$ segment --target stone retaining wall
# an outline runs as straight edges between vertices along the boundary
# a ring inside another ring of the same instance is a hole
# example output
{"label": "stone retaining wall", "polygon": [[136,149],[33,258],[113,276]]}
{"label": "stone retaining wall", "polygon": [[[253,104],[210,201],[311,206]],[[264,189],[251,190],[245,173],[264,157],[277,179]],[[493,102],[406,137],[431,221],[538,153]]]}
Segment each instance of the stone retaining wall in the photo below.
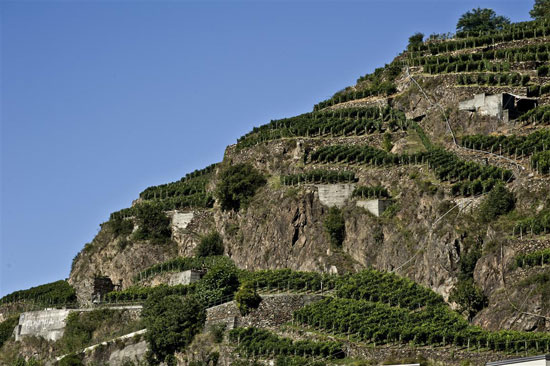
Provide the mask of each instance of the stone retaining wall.
{"label": "stone retaining wall", "polygon": [[226,324],[228,330],[237,327],[247,327],[270,328],[276,327],[291,320],[293,312],[307,305],[325,298],[321,295],[295,294],[276,294],[274,295],[262,295],[262,301],[258,309],[254,309],[246,316],[241,316],[239,311],[235,302],[231,302],[223,304],[207,309],[207,317],[205,325],[206,329],[215,324]]}

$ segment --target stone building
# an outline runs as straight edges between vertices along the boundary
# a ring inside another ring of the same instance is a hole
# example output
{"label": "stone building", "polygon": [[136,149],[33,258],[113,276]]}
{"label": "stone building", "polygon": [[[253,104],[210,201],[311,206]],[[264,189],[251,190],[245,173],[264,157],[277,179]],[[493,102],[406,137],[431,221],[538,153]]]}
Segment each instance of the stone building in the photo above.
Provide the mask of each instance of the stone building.
{"label": "stone building", "polygon": [[486,116],[491,116],[496,117],[506,122],[515,119],[524,113],[537,106],[537,100],[525,98],[523,97],[507,93],[502,93],[491,95],[483,93],[481,94],[477,94],[471,99],[463,101],[459,103],[459,110],[473,112]]}

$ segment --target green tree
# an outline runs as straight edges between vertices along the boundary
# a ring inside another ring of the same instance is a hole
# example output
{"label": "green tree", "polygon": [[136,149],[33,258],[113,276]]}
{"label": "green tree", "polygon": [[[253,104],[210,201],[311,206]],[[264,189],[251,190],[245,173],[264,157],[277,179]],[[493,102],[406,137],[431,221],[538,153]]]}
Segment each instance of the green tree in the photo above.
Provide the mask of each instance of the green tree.
{"label": "green tree", "polygon": [[196,249],[195,248],[195,253],[196,257],[205,257],[212,256],[223,255],[224,251],[223,239],[218,232],[214,231],[202,237]]}
{"label": "green tree", "polygon": [[239,288],[239,270],[229,258],[223,257],[223,261],[222,259],[209,268],[207,272],[198,284],[197,287],[197,294],[202,298],[209,302],[217,300],[223,301],[232,295]]}
{"label": "green tree", "polygon": [[535,2],[533,8],[530,12],[530,16],[534,19],[539,20],[547,18],[550,18],[550,0],[535,0]]}
{"label": "green tree", "polygon": [[481,221],[489,222],[495,219],[499,216],[507,213],[514,209],[515,205],[515,199],[513,193],[508,190],[501,182],[495,186],[481,203],[479,212]]}
{"label": "green tree", "polygon": [[452,289],[449,297],[449,301],[454,302],[458,305],[459,312],[467,315],[469,321],[471,321],[475,315],[487,305],[487,299],[482,290],[474,283],[473,279],[459,281],[456,286]]}
{"label": "green tree", "polygon": [[240,313],[244,316],[248,314],[251,309],[258,307],[262,299],[257,293],[254,284],[249,282],[244,282],[239,288],[235,295],[235,300],[239,309]]}
{"label": "green tree", "polygon": [[422,44],[424,36],[424,34],[419,32],[416,33],[409,37],[408,49],[411,50],[415,47],[416,47]]}
{"label": "green tree", "polygon": [[216,191],[216,196],[220,203],[222,210],[228,211],[229,210],[239,211],[240,208],[247,206],[257,189],[265,184],[266,180],[261,173],[249,164],[236,164],[225,169],[220,175],[220,181],[217,186]]}
{"label": "green tree", "polygon": [[155,243],[163,243],[168,241],[171,236],[170,219],[165,214],[161,207],[158,205],[150,203],[143,203],[135,206],[136,210],[136,220],[138,228],[134,234],[135,239],[142,240],[150,240]]}
{"label": "green tree", "polygon": [[176,351],[185,349],[186,346],[190,344],[194,336],[201,331],[206,317],[206,312],[204,307],[195,297],[189,296],[172,295],[166,296],[157,296],[153,295],[147,299],[143,307],[142,314],[147,330],[145,338],[149,344],[150,352],[149,361],[155,365],[170,358]]}
{"label": "green tree", "polygon": [[329,235],[331,244],[338,247],[342,246],[343,241],[345,237],[345,221],[342,214],[340,209],[336,207],[331,207],[328,212],[328,213],[323,222],[324,227],[326,231]]}
{"label": "green tree", "polygon": [[460,17],[455,28],[459,32],[478,32],[498,30],[502,29],[506,25],[510,24],[510,20],[506,17],[496,15],[495,10],[484,8],[485,9],[477,8],[467,12]]}

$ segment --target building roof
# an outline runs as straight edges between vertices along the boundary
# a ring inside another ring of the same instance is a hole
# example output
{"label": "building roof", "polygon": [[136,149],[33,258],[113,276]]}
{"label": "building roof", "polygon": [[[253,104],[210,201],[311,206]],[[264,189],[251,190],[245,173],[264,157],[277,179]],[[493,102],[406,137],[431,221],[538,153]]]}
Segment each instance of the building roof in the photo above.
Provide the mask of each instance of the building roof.
{"label": "building roof", "polygon": [[493,366],[508,365],[512,364],[528,362],[532,361],[543,360],[550,361],[550,354],[544,354],[546,355],[542,355],[526,357],[513,359],[505,360],[490,362],[486,363],[486,366]]}

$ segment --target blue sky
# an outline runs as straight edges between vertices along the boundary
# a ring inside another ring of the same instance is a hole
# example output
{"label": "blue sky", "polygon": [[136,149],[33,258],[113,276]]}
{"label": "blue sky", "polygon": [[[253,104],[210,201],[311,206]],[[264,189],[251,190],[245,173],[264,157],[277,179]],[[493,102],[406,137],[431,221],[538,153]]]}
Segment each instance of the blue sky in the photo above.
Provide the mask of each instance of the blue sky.
{"label": "blue sky", "polygon": [[313,105],[354,82],[359,77],[390,61],[405,48],[409,36],[418,31],[426,34],[452,32],[459,16],[474,7],[488,7],[516,22],[528,20],[533,0],[470,1],[466,0],[384,1],[92,1],[0,1],[1,224],[0,295],[68,277],[72,259],[83,246],[92,239],[111,212],[127,207],[148,186],[177,180],[188,172],[222,160],[225,147],[252,128],[275,119],[310,111]]}

